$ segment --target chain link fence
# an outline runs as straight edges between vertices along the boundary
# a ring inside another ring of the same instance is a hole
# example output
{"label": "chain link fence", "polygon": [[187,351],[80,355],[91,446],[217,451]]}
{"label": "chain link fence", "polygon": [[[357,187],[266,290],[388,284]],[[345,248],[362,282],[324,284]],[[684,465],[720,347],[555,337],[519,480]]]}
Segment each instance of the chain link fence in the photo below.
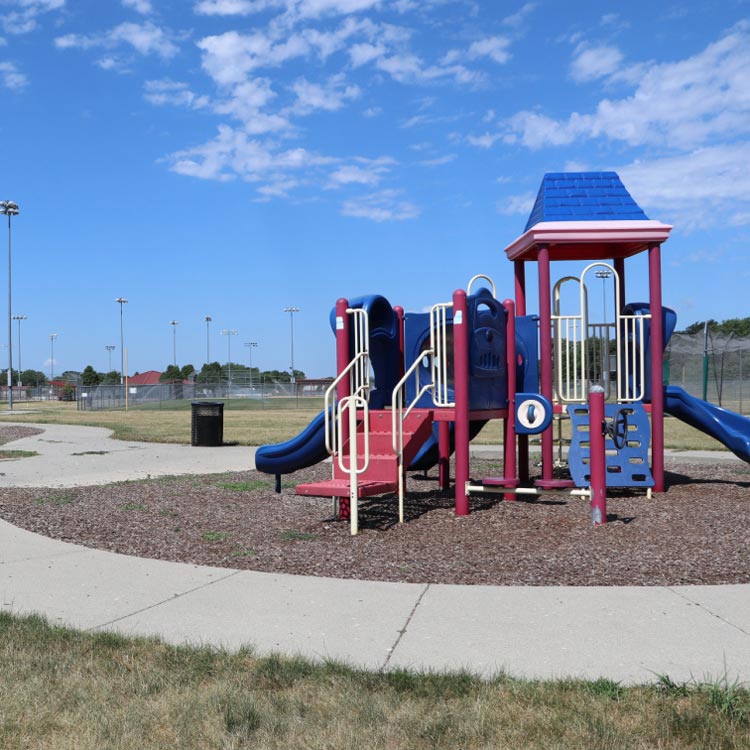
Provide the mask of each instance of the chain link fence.
{"label": "chain link fence", "polygon": [[110,410],[150,405],[162,405],[185,400],[233,400],[250,399],[256,401],[260,409],[304,408],[319,409],[326,389],[332,383],[330,379],[320,380],[299,380],[295,383],[263,380],[254,384],[233,382],[195,383],[174,382],[155,385],[123,385],[77,386],[75,398],[79,410]]}
{"label": "chain link fence", "polygon": [[675,333],[670,340],[665,359],[665,379],[672,385],[680,386],[692,395],[739,413],[750,411],[750,338],[709,332],[707,336],[702,332],[693,334]]}

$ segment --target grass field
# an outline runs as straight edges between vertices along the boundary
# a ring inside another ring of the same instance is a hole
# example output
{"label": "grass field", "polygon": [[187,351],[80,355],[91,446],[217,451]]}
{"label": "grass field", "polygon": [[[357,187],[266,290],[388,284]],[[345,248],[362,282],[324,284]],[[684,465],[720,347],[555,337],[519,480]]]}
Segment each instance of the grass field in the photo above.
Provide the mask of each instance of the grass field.
{"label": "grass field", "polygon": [[110,633],[86,634],[51,626],[38,617],[16,617],[0,612],[0,747],[66,750],[208,750],[254,748],[300,748],[410,750],[437,748],[465,750],[579,748],[611,749],[750,748],[750,693],[722,679],[677,685],[664,676],[652,687],[624,687],[610,680],[530,682],[501,676],[484,681],[465,673],[418,674],[401,671],[382,673],[359,671],[334,663],[315,664],[297,658],[257,657],[248,649],[235,654],[209,648],[172,647],[154,639],[129,639]]}
{"label": "grass field", "polygon": [[[189,444],[191,437],[191,402],[178,400],[123,410],[109,411],[77,411],[75,403],[61,402],[34,402],[17,404],[13,412],[4,412],[0,419],[25,423],[49,423],[99,426],[113,430],[116,439]],[[322,400],[283,398],[263,401],[247,399],[233,399],[224,402],[224,441],[252,446],[282,442],[299,433],[322,408]],[[665,422],[665,439],[667,447],[680,450],[725,450],[721,444],[704,434],[669,416]],[[487,424],[473,443],[481,445],[502,443],[502,421],[496,420]],[[569,438],[569,422],[563,421],[563,437]]]}

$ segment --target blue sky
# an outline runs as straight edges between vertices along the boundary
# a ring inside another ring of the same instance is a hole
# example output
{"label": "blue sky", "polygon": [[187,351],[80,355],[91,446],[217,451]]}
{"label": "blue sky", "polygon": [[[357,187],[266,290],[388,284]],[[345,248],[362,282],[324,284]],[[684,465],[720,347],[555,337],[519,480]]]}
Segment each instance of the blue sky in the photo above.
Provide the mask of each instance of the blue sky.
{"label": "blue sky", "polygon": [[[295,366],[313,377],[334,374],[334,354],[327,314],[337,298],[376,292],[412,311],[446,300],[474,274],[490,274],[502,298],[513,294],[512,269],[502,250],[520,234],[545,171],[615,170],[649,217],[675,225],[664,251],[664,302],[678,311],[679,323],[750,315],[747,290],[750,279],[750,1],[740,0],[664,2],[478,2],[468,0],[0,0],[0,199],[16,200],[22,213],[13,220],[13,313],[29,316],[22,324],[22,366],[50,372],[50,334],[55,332],[55,370],[109,367],[106,345],[116,345],[112,367],[119,365],[119,295],[128,298],[124,319],[130,372],[164,368],[171,362],[175,319],[178,363],[201,366],[206,357],[206,315],[211,315],[210,358],[225,361],[230,340],[232,360],[247,362],[250,340],[254,366],[280,370],[290,366],[290,320],[283,307],[296,305]],[[640,264],[629,266],[628,296],[645,298],[647,286]],[[3,258],[8,229],[3,217],[0,235]],[[222,328],[239,331],[231,339],[219,335]]]}

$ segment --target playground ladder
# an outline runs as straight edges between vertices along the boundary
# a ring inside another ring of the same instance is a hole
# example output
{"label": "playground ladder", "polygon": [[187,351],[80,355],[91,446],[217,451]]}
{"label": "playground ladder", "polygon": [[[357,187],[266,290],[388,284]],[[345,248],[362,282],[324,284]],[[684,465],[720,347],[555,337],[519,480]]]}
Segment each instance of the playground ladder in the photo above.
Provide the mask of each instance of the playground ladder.
{"label": "playground ladder", "polygon": [[296,485],[296,493],[300,495],[327,497],[349,498],[351,533],[356,534],[358,530],[357,499],[363,497],[390,493],[398,490],[403,465],[408,465],[429,436],[432,425],[432,411],[427,409],[412,409],[404,421],[401,436],[403,442],[402,461],[392,450],[393,435],[390,411],[358,409],[364,402],[353,397],[345,401],[344,408],[350,428],[349,437],[342,442],[341,448],[334,457],[332,479],[320,482]]}
{"label": "playground ladder", "polygon": [[[450,349],[448,341],[448,313],[453,308],[453,303],[439,303],[431,307],[430,314],[430,347],[422,351],[393,389],[391,417],[392,423],[392,450],[397,457],[399,466],[398,479],[399,521],[403,523],[405,486],[405,472],[413,456],[407,457],[405,450],[406,422],[425,392],[432,392],[433,403],[436,407],[451,408],[456,404],[449,398],[448,381],[448,367],[450,355]],[[422,383],[420,379],[420,366],[426,356],[431,362],[430,372],[431,376],[428,382]],[[405,405],[404,395],[406,383],[414,377],[414,396],[409,405]]]}

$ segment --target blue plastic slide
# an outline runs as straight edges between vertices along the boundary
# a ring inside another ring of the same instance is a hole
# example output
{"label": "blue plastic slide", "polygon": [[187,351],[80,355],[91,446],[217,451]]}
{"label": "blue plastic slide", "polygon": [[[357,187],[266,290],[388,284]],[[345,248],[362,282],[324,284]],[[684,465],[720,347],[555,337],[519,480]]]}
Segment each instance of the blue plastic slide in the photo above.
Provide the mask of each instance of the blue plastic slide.
{"label": "blue plastic slide", "polygon": [[681,388],[669,385],[665,390],[665,411],[691,426],[718,440],[743,461],[750,462],[750,419],[692,396]]}
{"label": "blue plastic slide", "polygon": [[325,444],[325,412],[321,411],[301,433],[288,441],[279,444],[265,445],[258,448],[255,455],[255,465],[257,470],[271,474],[287,474],[314,465],[328,458],[328,454]]}

